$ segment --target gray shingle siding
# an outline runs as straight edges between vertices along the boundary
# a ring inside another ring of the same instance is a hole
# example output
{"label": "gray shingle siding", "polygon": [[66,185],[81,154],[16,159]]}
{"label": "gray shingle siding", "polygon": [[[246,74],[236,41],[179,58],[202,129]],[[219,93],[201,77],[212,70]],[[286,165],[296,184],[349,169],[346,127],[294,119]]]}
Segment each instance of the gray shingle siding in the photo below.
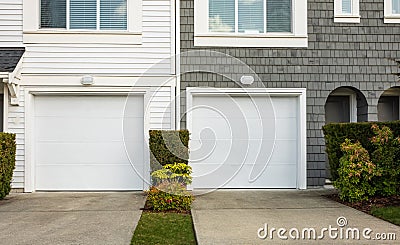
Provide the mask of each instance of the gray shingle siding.
{"label": "gray shingle siding", "polygon": [[[363,111],[364,118],[373,121],[377,121],[377,105],[380,95],[387,89],[394,86],[400,86],[399,78],[400,70],[399,64],[400,54],[400,24],[384,24],[383,0],[360,0],[361,24],[333,23],[333,0],[308,0],[308,48],[206,48],[193,46],[193,5],[193,0],[181,0],[181,52],[206,49],[226,53],[243,61],[251,67],[260,77],[263,82],[263,86],[271,88],[282,88],[303,87],[307,88],[307,170],[309,186],[320,186],[324,184],[326,172],[323,134],[321,128],[325,123],[325,114],[324,107],[326,99],[333,90],[342,86],[349,86],[360,90],[367,100],[368,108]],[[185,88],[199,86],[226,87],[236,87],[236,83],[214,74],[200,73],[192,73],[181,75],[181,111],[185,112]],[[181,70],[188,70],[192,64],[188,64],[186,58],[181,58]],[[182,128],[186,127],[185,116],[182,120]],[[262,86],[257,82],[250,87]],[[240,75],[240,71],[229,70]]]}

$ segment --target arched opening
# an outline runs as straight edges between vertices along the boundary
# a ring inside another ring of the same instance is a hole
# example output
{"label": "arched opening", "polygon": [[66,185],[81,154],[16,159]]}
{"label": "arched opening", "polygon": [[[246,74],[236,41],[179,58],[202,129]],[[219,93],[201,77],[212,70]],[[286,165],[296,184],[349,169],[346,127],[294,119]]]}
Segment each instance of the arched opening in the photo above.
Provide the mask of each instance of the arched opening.
{"label": "arched opening", "polygon": [[[340,87],[331,92],[326,101],[325,106],[325,122],[328,123],[358,122],[368,121],[368,105],[365,96],[358,90],[352,87]],[[326,156],[326,176],[329,180],[331,178],[330,167],[329,162]]]}
{"label": "arched opening", "polygon": [[325,104],[325,123],[342,122],[359,122],[368,121],[368,105],[365,96],[358,90],[354,88],[350,87],[341,87],[336,89],[329,95],[327,100]]}
{"label": "arched opening", "polygon": [[384,92],[381,96],[378,103],[378,120],[383,122],[385,121],[389,121],[400,120],[399,116],[400,112],[400,108],[399,103],[400,99],[400,87],[392,87]]}

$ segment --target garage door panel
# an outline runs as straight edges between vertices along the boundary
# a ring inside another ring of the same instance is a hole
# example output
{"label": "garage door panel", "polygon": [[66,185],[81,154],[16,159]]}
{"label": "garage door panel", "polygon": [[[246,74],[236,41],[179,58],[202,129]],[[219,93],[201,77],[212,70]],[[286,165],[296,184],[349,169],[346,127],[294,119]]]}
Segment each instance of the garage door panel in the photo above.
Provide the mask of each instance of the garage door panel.
{"label": "garage door panel", "polygon": [[[36,186],[40,186],[40,190],[85,190],[89,191],[118,190],[143,190],[143,183],[141,179],[137,177],[137,175],[130,165],[114,165],[111,167],[106,165],[102,165],[86,165],[47,166],[37,166],[36,182]],[[71,181],[66,182],[65,179],[70,179]],[[106,181],[110,179],[111,177],[113,181]],[[94,167],[97,171],[92,171]],[[128,179],[131,181],[126,181]]]}
{"label": "garage door panel", "polygon": [[[36,165],[45,164],[63,164],[67,163],[74,164],[97,163],[99,164],[104,163],[127,163],[128,159],[123,142],[97,142],[93,143],[73,142],[67,143],[45,142],[41,142],[36,145],[40,149],[46,149],[46,151],[37,150],[36,159]],[[141,164],[143,161],[143,147],[136,147],[135,149],[130,150],[132,155],[140,156]],[[139,145],[139,142],[134,143]]]}
{"label": "garage door panel", "polygon": [[[46,116],[67,117],[72,116],[77,117],[95,117],[100,115],[108,117],[121,117],[124,112],[126,97],[124,96],[41,96],[40,99],[35,101],[35,116]],[[134,100],[139,104],[143,103],[141,98],[139,97]],[[104,110],[108,112],[107,114],[103,114]],[[109,98],[106,100],[103,98]]]}
{"label": "garage door panel", "polygon": [[[61,117],[57,118],[51,117],[39,117],[37,120],[37,125],[36,130],[43,132],[38,136],[38,140],[53,140],[61,138],[64,140],[73,140],[78,138],[84,140],[120,140],[123,136],[124,133],[121,127],[121,118],[103,118],[99,117],[87,118],[73,118]],[[141,122],[137,121],[130,127],[134,129],[134,134],[143,134],[143,131],[138,130],[137,128],[143,128]],[[98,121],[104,122],[99,125]]]}
{"label": "garage door panel", "polygon": [[[256,97],[251,98],[244,96],[222,96],[218,97],[212,96],[193,97],[193,108],[204,106],[205,109],[193,110],[191,124],[192,135],[190,143],[190,163],[193,167],[194,175],[193,188],[199,188],[293,188],[297,187],[298,141],[298,109],[298,97]],[[253,183],[248,181],[254,178],[264,169],[266,171]],[[218,113],[208,112],[209,108],[220,110]],[[228,180],[229,184],[223,184]]]}
{"label": "garage door panel", "polygon": [[[124,113],[126,96],[88,95],[84,96],[35,96],[35,168],[36,190],[139,190],[143,188],[144,153],[143,115],[143,96],[132,97],[129,101],[129,113]],[[135,173],[133,167],[142,174]],[[124,119],[124,115],[130,115],[130,117]]]}
{"label": "garage door panel", "polygon": [[[254,179],[251,176],[255,178],[258,174],[251,174],[253,167],[244,165],[239,169],[237,165],[226,166],[218,168],[212,165],[203,166],[193,165],[193,177],[194,175],[193,185],[197,188],[265,188],[266,186],[269,188],[296,188],[297,181],[296,176],[296,169],[290,165],[268,166],[258,178]],[[229,176],[232,178],[221,178],[221,176]]]}

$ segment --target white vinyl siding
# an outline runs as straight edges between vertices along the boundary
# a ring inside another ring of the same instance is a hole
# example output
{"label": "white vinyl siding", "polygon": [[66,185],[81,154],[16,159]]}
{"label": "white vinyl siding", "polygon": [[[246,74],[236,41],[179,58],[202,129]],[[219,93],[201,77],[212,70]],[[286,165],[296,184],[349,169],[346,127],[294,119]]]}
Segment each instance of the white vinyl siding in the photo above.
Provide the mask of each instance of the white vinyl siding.
{"label": "white vinyl siding", "polygon": [[23,30],[22,23],[22,0],[0,0],[0,16],[1,14],[0,23],[0,47],[22,47],[22,28]]}
{"label": "white vinyl siding", "polygon": [[16,134],[16,165],[14,171],[12,182],[12,188],[16,188],[19,189],[24,188],[25,156],[25,108],[24,106],[25,104],[24,87],[20,87],[20,91],[19,98],[20,106],[14,106],[8,105],[8,117],[7,119],[8,127],[7,131]]}
{"label": "white vinyl siding", "polygon": [[66,41],[62,43],[37,43],[27,44],[23,69],[23,74],[107,74],[130,75],[168,75],[172,73],[172,64],[170,59],[172,50],[171,43],[173,41],[171,25],[171,2],[167,0],[154,1],[150,0],[143,0],[143,20],[142,45],[122,45],[110,43],[100,44],[87,43],[77,44],[72,44]]}

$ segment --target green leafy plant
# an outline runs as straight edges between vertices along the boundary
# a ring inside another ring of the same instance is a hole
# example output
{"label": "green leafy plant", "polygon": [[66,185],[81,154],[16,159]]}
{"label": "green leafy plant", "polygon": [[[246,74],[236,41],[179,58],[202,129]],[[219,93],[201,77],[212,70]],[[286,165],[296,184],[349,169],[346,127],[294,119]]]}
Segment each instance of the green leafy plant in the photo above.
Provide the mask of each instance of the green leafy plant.
{"label": "green leafy plant", "polygon": [[344,154],[340,159],[340,166],[338,169],[338,179],[334,181],[334,185],[339,191],[339,197],[343,200],[351,202],[366,200],[375,194],[376,188],[373,183],[373,178],[381,175],[381,174],[376,165],[371,162],[369,154],[367,150],[363,148],[360,142],[353,143],[348,139],[346,139],[341,145],[341,149]]}
{"label": "green leafy plant", "polygon": [[184,163],[173,163],[175,164],[170,164],[164,165],[162,169],[154,171],[151,175],[153,178],[154,184],[157,185],[167,181],[171,182],[177,182],[182,183],[186,185],[191,184],[192,180],[191,174],[192,172],[192,168],[188,165]]}
{"label": "green leafy plant", "polygon": [[375,178],[374,184],[377,189],[377,194],[384,196],[389,196],[394,195],[397,193],[399,186],[400,165],[398,156],[400,151],[400,137],[395,138],[390,128],[386,126],[379,127],[377,124],[373,124],[371,128],[375,135],[370,139],[372,143],[376,148],[371,155],[371,158],[381,172],[381,176]]}
{"label": "green leafy plant", "polygon": [[152,170],[158,170],[163,166],[169,164],[173,164],[176,162],[183,163],[187,164],[189,156],[188,146],[189,142],[189,132],[186,130],[180,130],[176,131],[172,130],[149,130],[150,165]]}
{"label": "green leafy plant", "polygon": [[11,187],[11,182],[13,174],[13,171],[15,167],[15,158],[16,150],[15,135],[7,133],[0,133],[0,199],[2,199],[10,193]]}
{"label": "green leafy plant", "polygon": [[180,212],[187,211],[191,210],[191,205],[193,201],[194,197],[186,190],[186,186],[181,183],[177,182],[164,182],[156,187],[152,186],[148,193],[147,201],[151,209],[158,211],[167,211],[172,210]]}
{"label": "green leafy plant", "polygon": [[165,211],[174,210],[180,212],[185,211],[189,211],[194,198],[192,194],[186,190],[186,186],[192,182],[192,168],[184,163],[176,163],[164,165],[162,169],[154,171],[151,175],[154,181],[154,185],[148,192],[147,202],[151,208],[156,211]]}
{"label": "green leafy plant", "polygon": [[[374,123],[375,124],[381,127],[386,126],[392,130],[394,137],[400,136],[400,121],[393,121],[389,122],[370,122],[348,123],[331,123],[322,127],[325,139],[326,149],[329,161],[332,182],[338,178],[338,169],[340,164],[339,161],[344,153],[341,149],[341,144],[346,140],[344,139],[349,139],[354,142],[360,142],[363,147],[369,152],[371,153],[375,151],[376,147],[371,141],[370,139],[375,136],[375,135],[371,127]],[[396,155],[396,159],[400,159],[400,155]],[[373,156],[371,156],[371,160],[374,162]]]}

